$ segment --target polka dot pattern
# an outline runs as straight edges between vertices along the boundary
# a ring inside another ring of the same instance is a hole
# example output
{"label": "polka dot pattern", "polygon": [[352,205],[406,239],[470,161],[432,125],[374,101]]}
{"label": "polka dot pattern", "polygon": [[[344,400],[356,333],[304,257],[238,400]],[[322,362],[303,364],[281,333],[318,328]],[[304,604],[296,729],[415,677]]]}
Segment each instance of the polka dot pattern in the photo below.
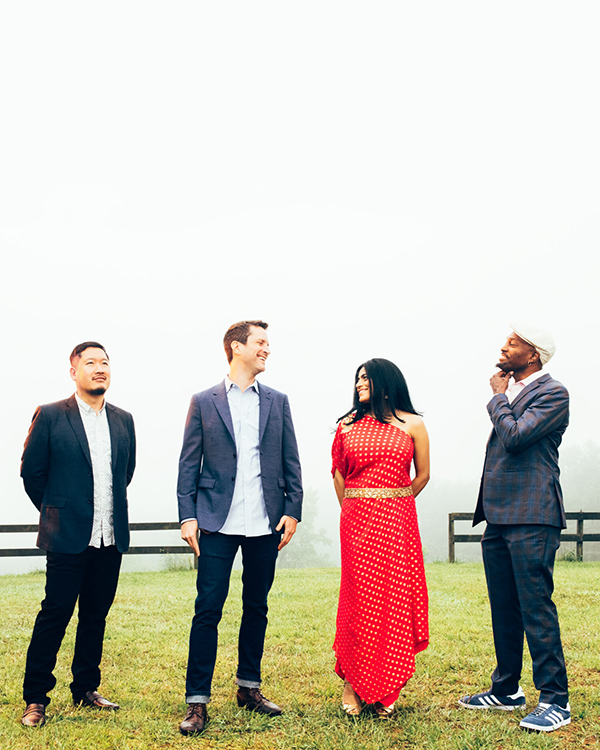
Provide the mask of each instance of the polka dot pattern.
{"label": "polka dot pattern", "polygon": [[[334,648],[338,676],[348,680],[361,698],[368,703],[381,702],[387,706],[395,701],[400,691],[415,671],[415,654],[427,648],[429,640],[428,617],[428,598],[420,537],[413,495],[399,498],[345,498],[342,507],[340,525],[342,571]],[[405,487],[410,485],[410,471],[414,450],[412,438],[399,428],[366,416],[354,425],[340,423],[332,448],[333,474],[337,468],[345,479],[347,488]]]}

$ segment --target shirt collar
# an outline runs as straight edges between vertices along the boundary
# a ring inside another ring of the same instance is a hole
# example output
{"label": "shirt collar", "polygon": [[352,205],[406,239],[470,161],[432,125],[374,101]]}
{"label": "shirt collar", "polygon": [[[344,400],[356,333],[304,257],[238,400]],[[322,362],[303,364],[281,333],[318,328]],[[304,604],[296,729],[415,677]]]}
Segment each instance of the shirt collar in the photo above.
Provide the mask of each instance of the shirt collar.
{"label": "shirt collar", "polygon": [[[94,409],[79,397],[76,391],[75,393],[75,397],[79,407],[85,414],[96,413]],[[106,400],[105,399],[101,408],[98,412],[98,415],[102,414],[105,408],[106,404]]]}
{"label": "shirt collar", "polygon": [[511,378],[512,383],[511,387],[513,388],[516,386],[520,387],[524,387],[532,383],[543,375],[546,374],[543,370],[539,370],[534,373],[526,378],[520,381],[515,381]]}
{"label": "shirt collar", "polygon": [[[234,382],[230,380],[229,375],[226,375],[224,381],[226,392],[228,394],[233,386],[239,387]],[[258,381],[257,383],[256,379],[253,384],[248,387],[254,389],[257,394],[259,393]]]}

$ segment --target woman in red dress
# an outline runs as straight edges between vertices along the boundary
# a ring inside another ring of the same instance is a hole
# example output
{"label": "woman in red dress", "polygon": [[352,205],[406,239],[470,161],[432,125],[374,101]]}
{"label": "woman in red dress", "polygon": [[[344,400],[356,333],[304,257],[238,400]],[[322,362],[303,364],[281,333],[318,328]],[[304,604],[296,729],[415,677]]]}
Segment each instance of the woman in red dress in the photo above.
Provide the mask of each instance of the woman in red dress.
{"label": "woman in red dress", "polygon": [[[372,359],[360,366],[356,372],[353,410],[340,418],[332,449],[334,485],[341,507],[340,529],[341,545],[341,583],[335,635],[336,672],[344,681],[343,708],[350,715],[359,715],[363,702],[372,704],[381,718],[390,716],[400,691],[415,671],[415,654],[428,647],[428,600],[421,544],[414,499],[429,481],[429,440],[423,421],[412,405],[404,377],[396,365],[384,359]],[[410,470],[414,462],[415,475],[411,483]]]}

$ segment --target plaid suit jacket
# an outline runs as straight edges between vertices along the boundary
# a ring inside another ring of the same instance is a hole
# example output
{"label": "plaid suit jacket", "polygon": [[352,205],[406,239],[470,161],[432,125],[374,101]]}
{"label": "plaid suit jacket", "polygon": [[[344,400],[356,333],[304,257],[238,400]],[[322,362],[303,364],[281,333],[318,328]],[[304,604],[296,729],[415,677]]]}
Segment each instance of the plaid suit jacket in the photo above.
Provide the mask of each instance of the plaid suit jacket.
{"label": "plaid suit jacket", "polygon": [[496,394],[487,405],[493,427],[487,446],[484,467],[473,525],[485,520],[494,524],[541,524],[567,528],[559,479],[558,449],[569,420],[569,393],[562,384],[546,374],[524,388],[510,405],[506,394]]}

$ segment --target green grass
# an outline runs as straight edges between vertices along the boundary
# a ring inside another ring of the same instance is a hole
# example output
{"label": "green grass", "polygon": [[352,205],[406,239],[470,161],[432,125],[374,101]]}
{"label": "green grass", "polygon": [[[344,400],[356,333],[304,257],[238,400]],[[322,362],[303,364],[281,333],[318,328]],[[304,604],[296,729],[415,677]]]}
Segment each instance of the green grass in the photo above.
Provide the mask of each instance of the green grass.
{"label": "green grass", "polygon": [[[279,570],[270,599],[270,618],[263,668],[263,692],[285,708],[284,716],[270,720],[236,708],[234,683],[237,634],[240,612],[240,574],[235,572],[220,631],[220,646],[209,713],[212,720],[202,737],[183,738],[177,731],[185,711],[184,690],[187,643],[194,598],[194,572],[185,570],[123,574],[107,626],[101,692],[122,705],[120,712],[105,714],[71,706],[68,686],[75,624],[71,623],[60,653],[47,726],[35,731],[18,724],[23,707],[21,691],[25,654],[44,586],[43,573],[1,577],[2,607],[0,658],[0,749],[115,750],[197,747],[305,750],[385,750],[395,748],[434,748],[458,750],[494,748],[600,748],[600,563],[557,563],[556,594],[571,687],[572,725],[542,737],[519,730],[520,714],[468,712],[457,707],[459,696],[487,688],[494,661],[487,596],[481,564],[431,564],[426,567],[430,594],[431,646],[417,657],[417,673],[403,690],[394,719],[382,722],[367,710],[357,719],[348,719],[340,709],[341,683],[333,672],[333,638],[339,570]],[[532,683],[528,654],[522,683],[531,707],[538,697]]]}

